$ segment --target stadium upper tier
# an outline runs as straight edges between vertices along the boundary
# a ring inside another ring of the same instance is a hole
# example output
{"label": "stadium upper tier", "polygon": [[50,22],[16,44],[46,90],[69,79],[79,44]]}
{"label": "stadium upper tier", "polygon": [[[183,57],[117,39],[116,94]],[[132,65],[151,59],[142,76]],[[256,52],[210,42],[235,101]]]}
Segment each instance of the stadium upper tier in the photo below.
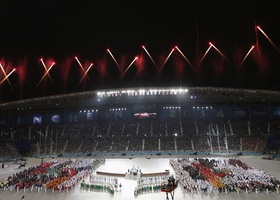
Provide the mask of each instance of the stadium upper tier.
{"label": "stadium upper tier", "polygon": [[105,106],[107,105],[117,107],[129,105],[146,105],[166,103],[177,105],[184,104],[198,105],[205,104],[209,105],[230,104],[274,104],[278,105],[280,100],[280,92],[276,91],[261,90],[255,89],[241,89],[229,88],[207,87],[191,87],[187,88],[183,87],[176,87],[168,88],[126,88],[110,89],[98,91],[90,91],[64,94],[16,101],[8,102],[0,104],[0,111],[6,113],[14,112],[16,110],[39,110],[77,108],[83,109],[92,107]]}
{"label": "stadium upper tier", "polygon": [[[177,151],[188,151],[192,152],[199,151],[204,152],[241,151],[263,152],[266,142],[272,147],[278,151],[279,143],[273,141],[279,141],[275,136],[279,136],[280,113],[279,92],[259,90],[247,90],[227,88],[197,88],[138,88],[103,90],[59,95],[4,103],[0,105],[0,127],[2,135],[6,136],[6,141],[19,141],[19,145],[28,147],[32,144],[38,155],[50,153],[81,153],[90,154],[94,152],[146,152],[155,151],[160,152]],[[273,136],[272,142],[267,142],[267,136]],[[27,148],[21,151],[31,151]],[[21,142],[24,137],[25,141]]]}

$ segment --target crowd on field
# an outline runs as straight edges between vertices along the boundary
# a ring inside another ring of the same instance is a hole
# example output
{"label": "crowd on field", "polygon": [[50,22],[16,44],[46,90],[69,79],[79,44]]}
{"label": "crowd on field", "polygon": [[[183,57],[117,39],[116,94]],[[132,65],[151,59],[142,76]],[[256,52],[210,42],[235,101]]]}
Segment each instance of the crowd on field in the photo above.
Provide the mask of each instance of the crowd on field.
{"label": "crowd on field", "polygon": [[23,170],[4,178],[0,182],[0,188],[3,188],[4,192],[6,190],[15,191],[24,190],[24,191],[28,190],[32,191],[36,190],[40,191],[41,190],[53,190],[51,191],[57,190],[59,191],[72,189],[79,181],[83,179],[87,176],[91,174],[93,166],[92,159],[84,159],[79,158],[75,159],[54,159],[44,162],[37,166],[33,166]]}
{"label": "crowd on field", "polygon": [[196,192],[206,192],[210,193],[215,192],[227,192],[236,191],[238,192],[243,191],[247,192],[254,191],[252,192],[273,191],[279,191],[280,187],[280,181],[271,175],[266,172],[262,170],[257,169],[242,162],[236,158],[182,158],[178,159],[170,159],[170,163],[174,169],[177,178],[182,187],[185,191]]}

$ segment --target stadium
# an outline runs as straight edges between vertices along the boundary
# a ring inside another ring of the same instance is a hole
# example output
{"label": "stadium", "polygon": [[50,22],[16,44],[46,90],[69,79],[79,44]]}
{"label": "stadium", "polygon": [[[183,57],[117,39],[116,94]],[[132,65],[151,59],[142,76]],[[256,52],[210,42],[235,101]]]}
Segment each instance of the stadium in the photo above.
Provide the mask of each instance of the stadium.
{"label": "stadium", "polygon": [[[155,60],[144,45],[140,51],[123,54],[118,52],[117,59],[108,48],[105,56],[98,56],[94,63],[87,59],[81,63],[77,55],[60,59],[40,57],[36,62],[19,60],[17,69],[13,67],[16,62],[3,59],[0,63],[2,72],[0,114],[1,146],[0,156],[2,162],[0,187],[4,198],[49,199],[70,200],[79,198],[116,199],[174,199],[175,189],[177,198],[210,199],[230,199],[279,198],[280,108],[277,73],[279,56],[274,49],[269,56],[258,45],[251,47],[246,55],[242,49],[230,53],[233,57],[229,59],[210,41],[208,49],[204,52],[197,52],[197,58],[191,62],[179,47],[175,46],[169,53],[162,52]],[[255,28],[263,33],[259,26]],[[38,70],[35,65],[42,65]],[[53,68],[56,64],[60,68]]]}
{"label": "stadium", "polygon": [[116,155],[129,154],[143,154],[151,152],[162,154],[178,154],[237,153],[279,154],[279,135],[280,105],[277,92],[257,90],[247,90],[223,88],[198,88],[146,88],[142,89],[136,88],[96,91],[61,95],[11,102],[1,105],[1,130],[7,141],[13,141],[20,153],[34,156],[49,155],[102,155],[112,154]]}
{"label": "stadium", "polygon": [[271,2],[237,2],[225,7],[219,2],[194,2],[185,7],[181,2],[137,3],[109,0],[105,1],[85,1],[61,3],[54,1],[33,2],[11,1],[3,3],[1,15],[2,23],[0,59],[0,162],[0,199],[40,200],[113,199],[123,200],[198,199],[212,200],[225,199],[279,199],[280,181],[280,116],[279,41],[277,36],[279,19],[277,7]]}
{"label": "stadium", "polygon": [[[231,62],[221,63],[205,56],[211,48],[215,48],[214,59],[221,54],[212,43],[198,64],[191,64],[179,48],[175,47],[167,57],[163,56],[156,63],[152,57],[147,60],[147,48],[141,47],[146,51],[141,53],[125,68],[126,56],[120,56],[122,60],[119,64],[108,48],[107,51],[112,59],[97,61],[96,70],[92,70],[88,60],[83,65],[77,57],[56,62],[65,70],[50,72],[55,63],[53,58],[46,59],[40,58],[38,63],[44,67],[42,79],[27,76],[28,68],[21,67],[14,69],[6,62],[0,65],[4,75],[0,84],[2,100],[0,106],[1,152],[2,167],[0,172],[2,196],[9,198],[12,194],[14,199],[49,199],[51,195],[60,200],[81,198],[124,199],[174,199],[174,191],[179,199],[190,198],[196,199],[229,198],[264,198],[277,199],[279,195],[279,176],[280,111],[279,92],[272,89],[249,89],[250,85],[256,88],[266,88],[269,81],[259,80],[259,74],[266,72],[275,75],[274,69],[262,69],[262,64],[256,60],[262,52],[255,51],[251,60],[246,61],[252,68],[240,68],[247,56],[236,66]],[[197,85],[228,85],[223,87],[189,86],[194,78]],[[241,84],[245,81],[248,89],[231,86]],[[278,62],[274,61],[271,66],[276,68]],[[10,76],[17,70],[16,76]],[[229,60],[222,55],[222,60]],[[137,68],[131,68],[134,63]]]}

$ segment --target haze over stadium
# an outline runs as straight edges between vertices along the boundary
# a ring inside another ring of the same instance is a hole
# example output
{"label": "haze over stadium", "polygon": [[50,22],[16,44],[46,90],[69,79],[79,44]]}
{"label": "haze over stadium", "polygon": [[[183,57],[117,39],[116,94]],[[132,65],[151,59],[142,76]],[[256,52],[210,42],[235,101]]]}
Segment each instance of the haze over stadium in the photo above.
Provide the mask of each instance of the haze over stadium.
{"label": "haze over stadium", "polygon": [[207,2],[197,1],[185,7],[180,1],[152,3],[148,1],[137,2],[108,0],[100,1],[59,2],[55,1],[25,2],[13,0],[6,2],[1,2],[2,11],[0,15],[2,30],[0,34],[1,47],[0,52],[0,78],[1,102],[51,95],[108,88],[158,86],[207,86],[241,88],[257,88],[271,90],[279,89],[279,64],[280,58],[278,30],[279,18],[274,1],[235,1],[226,5],[216,1]]}

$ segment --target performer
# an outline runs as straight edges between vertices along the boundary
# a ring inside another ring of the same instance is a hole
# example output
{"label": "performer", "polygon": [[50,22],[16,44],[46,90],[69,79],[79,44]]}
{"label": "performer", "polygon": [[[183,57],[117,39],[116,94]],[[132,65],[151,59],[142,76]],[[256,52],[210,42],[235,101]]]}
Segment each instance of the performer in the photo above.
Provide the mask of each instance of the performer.
{"label": "performer", "polygon": [[173,175],[169,177],[168,182],[169,186],[174,187],[175,185],[175,177],[174,179]]}

